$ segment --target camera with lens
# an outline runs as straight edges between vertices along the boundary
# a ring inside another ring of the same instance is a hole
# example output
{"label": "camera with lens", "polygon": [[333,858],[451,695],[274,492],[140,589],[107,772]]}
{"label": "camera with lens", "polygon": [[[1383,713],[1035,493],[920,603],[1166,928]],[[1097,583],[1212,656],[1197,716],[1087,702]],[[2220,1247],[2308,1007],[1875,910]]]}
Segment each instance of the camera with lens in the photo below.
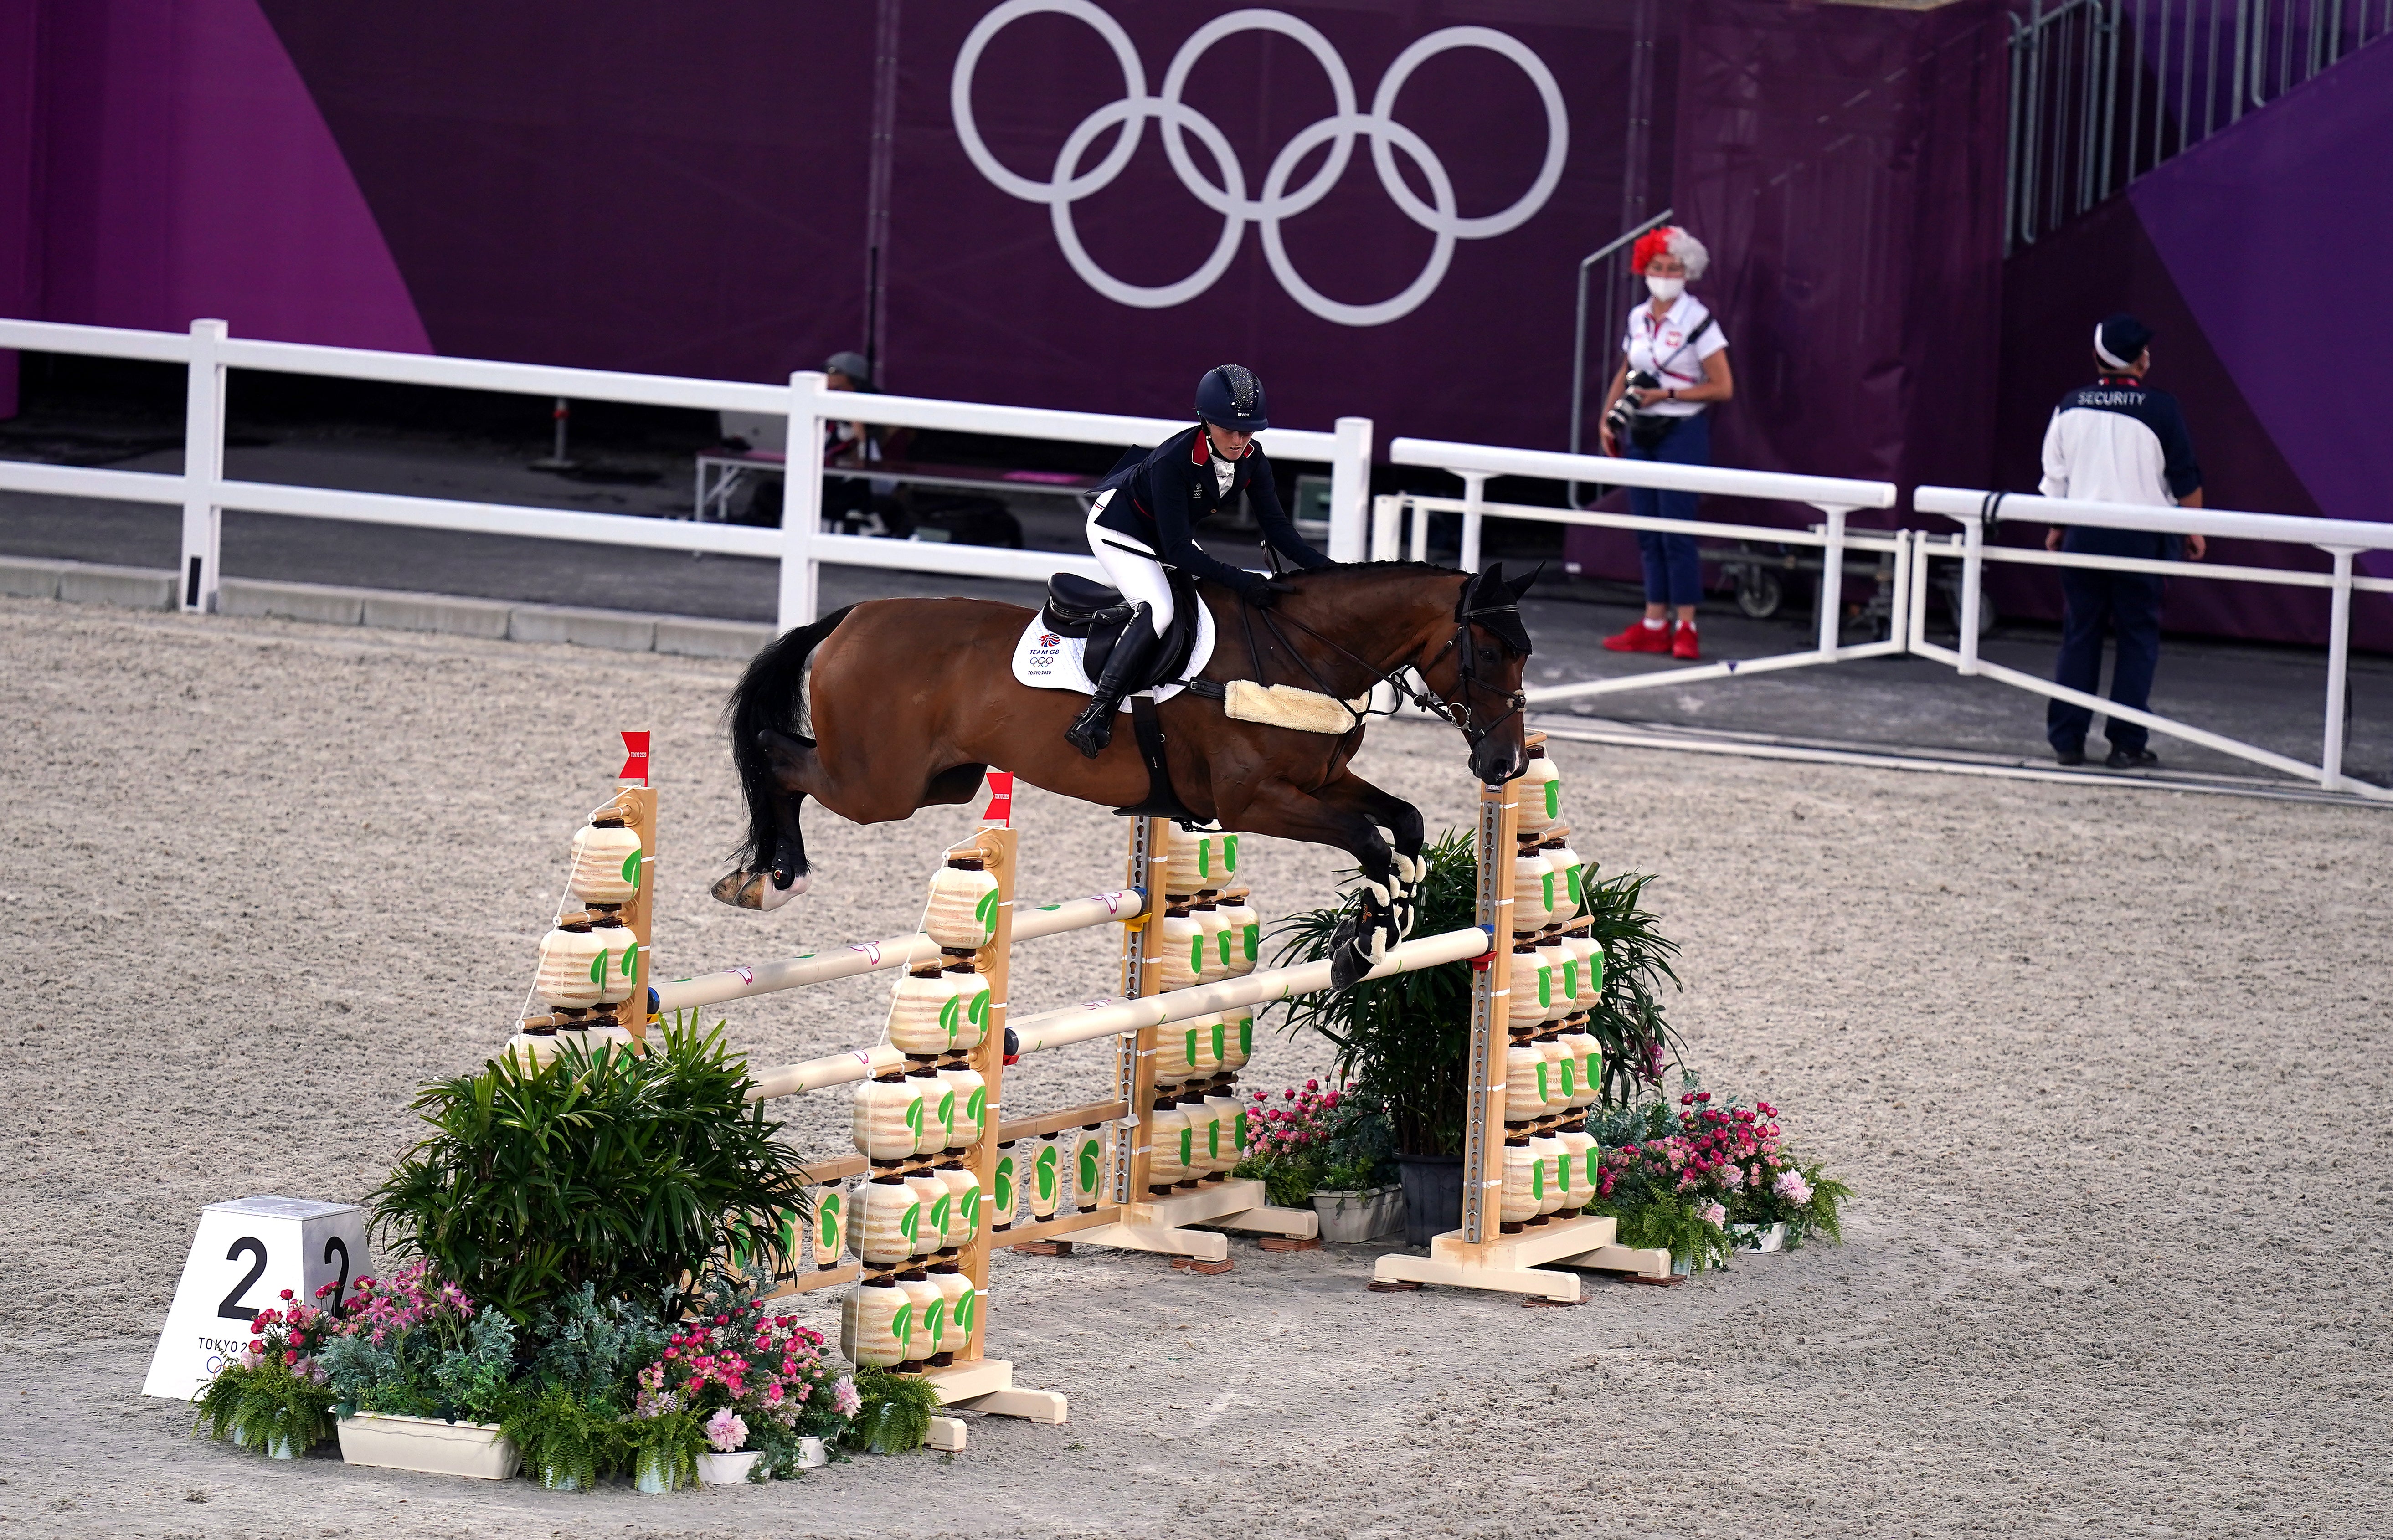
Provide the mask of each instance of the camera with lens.
{"label": "camera with lens", "polygon": [[1616,440],[1629,440],[1639,420],[1646,415],[1637,405],[1632,392],[1641,389],[1660,389],[1662,385],[1656,375],[1645,370],[1633,370],[1629,373],[1622,394],[1611,406],[1603,420]]}

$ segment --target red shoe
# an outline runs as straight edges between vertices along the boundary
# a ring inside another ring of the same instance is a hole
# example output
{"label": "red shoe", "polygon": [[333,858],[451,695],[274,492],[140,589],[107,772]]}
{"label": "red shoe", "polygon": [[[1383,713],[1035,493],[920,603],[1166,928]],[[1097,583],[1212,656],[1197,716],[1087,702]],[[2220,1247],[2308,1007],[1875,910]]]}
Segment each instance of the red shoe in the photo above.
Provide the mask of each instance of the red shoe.
{"label": "red shoe", "polygon": [[1641,620],[1632,620],[1621,633],[1604,639],[1602,645],[1608,650],[1622,652],[1667,653],[1670,649],[1670,629],[1665,624],[1649,625]]}
{"label": "red shoe", "polygon": [[1676,659],[1693,661],[1700,659],[1697,629],[1692,622],[1681,621],[1676,627],[1673,644],[1670,649]]}

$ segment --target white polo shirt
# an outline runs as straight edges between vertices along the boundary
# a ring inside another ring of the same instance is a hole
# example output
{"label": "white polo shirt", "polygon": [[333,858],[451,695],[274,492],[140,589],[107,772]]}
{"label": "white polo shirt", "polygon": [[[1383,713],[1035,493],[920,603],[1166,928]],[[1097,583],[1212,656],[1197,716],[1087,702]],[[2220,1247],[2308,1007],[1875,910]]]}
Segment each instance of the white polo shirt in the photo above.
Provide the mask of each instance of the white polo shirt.
{"label": "white polo shirt", "polygon": [[[1705,383],[1704,360],[1730,346],[1718,322],[1694,334],[1711,312],[1691,294],[1682,293],[1662,316],[1654,316],[1650,302],[1635,306],[1627,320],[1623,346],[1631,372],[1641,370],[1653,373],[1666,389],[1686,389]],[[1705,410],[1706,403],[1662,399],[1641,410],[1650,414],[1690,417]]]}

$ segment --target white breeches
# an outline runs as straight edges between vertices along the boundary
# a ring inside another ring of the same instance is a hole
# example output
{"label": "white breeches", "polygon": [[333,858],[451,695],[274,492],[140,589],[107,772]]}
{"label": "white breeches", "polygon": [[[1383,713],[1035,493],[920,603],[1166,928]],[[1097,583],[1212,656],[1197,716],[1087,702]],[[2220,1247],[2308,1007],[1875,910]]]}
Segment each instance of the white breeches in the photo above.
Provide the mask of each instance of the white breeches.
{"label": "white breeches", "polygon": [[1114,494],[1109,490],[1094,500],[1085,529],[1093,554],[1111,581],[1127,602],[1146,604],[1152,627],[1158,639],[1163,635],[1175,615],[1174,600],[1166,570],[1144,542],[1099,525],[1096,521]]}

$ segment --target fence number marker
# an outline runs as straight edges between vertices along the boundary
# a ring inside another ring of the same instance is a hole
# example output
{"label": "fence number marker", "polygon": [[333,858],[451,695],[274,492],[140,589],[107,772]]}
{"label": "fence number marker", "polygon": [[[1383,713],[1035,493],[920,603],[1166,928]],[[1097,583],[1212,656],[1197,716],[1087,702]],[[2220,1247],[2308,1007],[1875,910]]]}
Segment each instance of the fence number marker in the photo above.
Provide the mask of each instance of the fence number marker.
{"label": "fence number marker", "polygon": [[316,1306],[315,1289],[329,1282],[345,1292],[352,1279],[370,1272],[363,1210],[359,1206],[266,1195],[210,1204],[203,1211],[142,1390],[149,1396],[190,1400],[220,1368],[246,1347],[255,1313],[282,1304],[281,1290],[291,1289],[296,1301]]}

